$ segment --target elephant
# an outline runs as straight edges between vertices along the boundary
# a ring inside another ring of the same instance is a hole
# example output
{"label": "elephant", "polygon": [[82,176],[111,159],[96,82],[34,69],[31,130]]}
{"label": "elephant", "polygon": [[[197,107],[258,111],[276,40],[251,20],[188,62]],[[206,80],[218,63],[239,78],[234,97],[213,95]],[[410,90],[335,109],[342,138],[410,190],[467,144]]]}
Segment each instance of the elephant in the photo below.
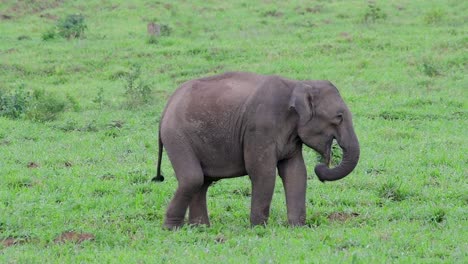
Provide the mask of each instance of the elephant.
{"label": "elephant", "polygon": [[[316,165],[315,172],[321,182],[339,180],[352,172],[358,163],[360,152],[359,142],[354,130],[350,111],[341,97],[338,90],[331,82],[323,80],[294,80],[275,75],[262,75],[245,72],[229,72],[222,74],[186,81],[170,97],[162,115],[159,125],[159,150],[156,176],[152,181],[164,181],[161,171],[162,150],[164,146],[179,184],[167,209],[163,226],[168,229],[177,229],[184,225],[184,216],[189,208],[188,222],[192,225],[210,225],[206,200],[207,191],[210,185],[217,180],[248,175],[251,182],[251,202],[250,221],[251,225],[266,225],[269,215],[277,171],[283,183],[286,199],[288,225],[301,227],[306,221],[306,195],[307,173],[302,151],[303,144],[309,147],[321,155],[323,163]],[[343,151],[342,160],[334,168],[330,168],[331,145],[334,139]]]}

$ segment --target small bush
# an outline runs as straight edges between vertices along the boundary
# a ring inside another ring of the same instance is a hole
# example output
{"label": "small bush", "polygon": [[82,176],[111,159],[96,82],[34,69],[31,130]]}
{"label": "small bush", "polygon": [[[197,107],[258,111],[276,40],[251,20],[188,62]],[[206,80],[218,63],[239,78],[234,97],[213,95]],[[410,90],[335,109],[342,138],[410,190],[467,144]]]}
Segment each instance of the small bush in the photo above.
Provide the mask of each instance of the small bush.
{"label": "small bush", "polygon": [[0,89],[0,116],[8,117],[12,119],[27,118],[36,121],[49,121],[55,119],[58,114],[64,111],[67,105],[67,102],[51,93],[47,93],[43,90],[39,90],[29,91],[25,90],[24,85],[20,85],[17,89],[9,92],[2,92]]}
{"label": "small bush", "polygon": [[125,88],[126,106],[130,108],[135,108],[141,105],[150,102],[152,89],[151,89],[150,85],[141,79],[141,66],[136,64],[132,66],[130,71],[124,78],[125,82],[124,86]]}
{"label": "small bush", "polygon": [[169,25],[165,24],[161,24],[160,27],[160,35],[163,36],[168,36],[172,34],[172,29]]}
{"label": "small bush", "polygon": [[32,99],[30,93],[24,89],[24,85],[20,85],[17,89],[9,92],[4,92],[0,89],[0,116],[8,117],[9,118],[16,119],[21,117],[25,114],[28,109]]}
{"label": "small bush", "polygon": [[367,9],[365,14],[364,15],[364,22],[369,23],[373,23],[377,21],[378,20],[382,20],[386,19],[387,15],[382,11],[380,7],[377,6],[375,2],[371,1],[369,1]]}
{"label": "small bush", "polygon": [[30,119],[36,121],[50,121],[55,119],[59,113],[63,112],[66,106],[66,102],[62,99],[58,98],[58,97],[51,93],[47,93],[43,90],[34,90],[32,96],[31,104],[26,116]]}
{"label": "small bush", "polygon": [[84,32],[87,28],[85,21],[84,16],[77,14],[73,14],[65,17],[58,21],[55,26],[42,33],[41,38],[45,41],[57,38],[58,37],[62,37],[67,39],[80,38],[84,37]]}
{"label": "small bush", "polygon": [[56,37],[56,30],[55,28],[51,28],[47,30],[48,31],[43,32],[41,36],[42,40],[46,41],[48,40],[55,39]]}
{"label": "small bush", "polygon": [[69,39],[83,37],[84,33],[84,32],[87,28],[87,25],[85,24],[85,20],[83,15],[79,14],[73,14],[67,16],[59,21],[57,25],[58,34],[62,37]]}

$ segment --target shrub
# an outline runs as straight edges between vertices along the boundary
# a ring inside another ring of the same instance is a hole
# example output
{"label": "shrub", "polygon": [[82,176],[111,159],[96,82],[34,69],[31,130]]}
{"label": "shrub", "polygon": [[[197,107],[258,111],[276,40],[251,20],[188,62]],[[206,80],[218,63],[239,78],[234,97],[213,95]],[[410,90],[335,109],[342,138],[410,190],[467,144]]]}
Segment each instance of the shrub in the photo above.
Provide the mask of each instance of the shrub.
{"label": "shrub", "polygon": [[368,5],[365,15],[364,13],[364,22],[369,23],[373,23],[377,21],[378,20],[382,20],[386,18],[387,16],[381,9],[381,8],[377,6],[375,2],[369,0]]}
{"label": "shrub", "polygon": [[169,25],[165,24],[161,24],[160,27],[160,35],[163,36],[167,36],[171,35],[172,31],[172,29]]}
{"label": "shrub", "polygon": [[47,93],[43,90],[35,90],[32,92],[25,90],[24,85],[20,85],[17,89],[9,92],[2,92],[0,89],[0,116],[7,117],[13,119],[17,119],[25,117],[35,121],[49,121],[55,119],[58,114],[64,111],[67,104],[65,100],[59,98],[51,93]]}
{"label": "shrub", "polygon": [[125,83],[125,88],[126,106],[130,108],[134,108],[139,106],[139,105],[148,103],[150,101],[152,89],[151,89],[150,85],[141,79],[141,66],[135,63],[132,67],[129,73],[124,77]]}
{"label": "shrub", "polygon": [[9,92],[4,92],[0,89],[0,116],[4,116],[9,118],[16,119],[22,117],[28,109],[32,98],[30,93],[24,89],[25,85],[21,85],[16,89]]}
{"label": "shrub", "polygon": [[56,37],[56,30],[55,28],[51,28],[47,30],[48,31],[43,32],[41,36],[42,40],[46,41],[48,40],[55,39]]}
{"label": "shrub", "polygon": [[84,36],[84,32],[87,28],[85,21],[84,16],[80,14],[73,14],[65,17],[59,20],[55,26],[42,33],[41,38],[46,41],[49,40],[54,39],[57,37],[62,37],[68,39],[77,38],[81,38]]}
{"label": "shrub", "polygon": [[84,31],[87,29],[87,25],[86,25],[84,20],[84,16],[80,14],[73,14],[67,16],[59,21],[57,25],[58,34],[62,37],[69,39],[74,38],[79,38],[83,36],[84,35]]}
{"label": "shrub", "polygon": [[50,121],[55,119],[59,113],[63,112],[66,106],[66,102],[62,99],[58,98],[58,97],[51,93],[47,93],[43,90],[34,90],[32,94],[32,98],[29,109],[26,114],[26,117],[32,120],[37,121]]}

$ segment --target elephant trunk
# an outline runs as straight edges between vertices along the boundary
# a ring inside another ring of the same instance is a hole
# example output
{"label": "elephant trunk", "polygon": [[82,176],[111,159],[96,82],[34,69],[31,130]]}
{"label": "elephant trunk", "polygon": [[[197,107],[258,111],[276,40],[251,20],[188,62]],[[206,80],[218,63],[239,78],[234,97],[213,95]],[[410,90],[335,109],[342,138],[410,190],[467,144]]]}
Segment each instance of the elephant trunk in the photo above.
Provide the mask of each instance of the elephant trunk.
{"label": "elephant trunk", "polygon": [[[315,167],[315,172],[321,182],[338,180],[346,176],[351,173],[356,166],[358,162],[360,154],[360,149],[358,140],[352,128],[347,130],[346,137],[342,136],[341,138],[337,139],[338,143],[343,151],[343,158],[339,165],[334,168],[328,168],[328,166],[324,164],[320,164]],[[346,140],[342,139],[346,138]]]}

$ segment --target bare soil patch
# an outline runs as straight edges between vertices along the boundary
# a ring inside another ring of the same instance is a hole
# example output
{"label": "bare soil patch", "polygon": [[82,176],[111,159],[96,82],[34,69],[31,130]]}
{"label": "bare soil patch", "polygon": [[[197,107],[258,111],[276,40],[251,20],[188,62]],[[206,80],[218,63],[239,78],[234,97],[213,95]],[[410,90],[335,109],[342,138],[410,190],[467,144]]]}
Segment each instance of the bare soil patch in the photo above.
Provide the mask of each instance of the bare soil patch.
{"label": "bare soil patch", "polygon": [[89,233],[79,233],[72,231],[67,231],[65,232],[64,232],[56,238],[54,239],[54,243],[65,243],[69,242],[79,244],[85,241],[92,240],[96,239],[94,235]]}
{"label": "bare soil patch", "polygon": [[356,217],[360,214],[352,212],[354,213],[336,212],[334,212],[329,215],[328,218],[331,221],[337,221],[344,222],[348,220]]}

